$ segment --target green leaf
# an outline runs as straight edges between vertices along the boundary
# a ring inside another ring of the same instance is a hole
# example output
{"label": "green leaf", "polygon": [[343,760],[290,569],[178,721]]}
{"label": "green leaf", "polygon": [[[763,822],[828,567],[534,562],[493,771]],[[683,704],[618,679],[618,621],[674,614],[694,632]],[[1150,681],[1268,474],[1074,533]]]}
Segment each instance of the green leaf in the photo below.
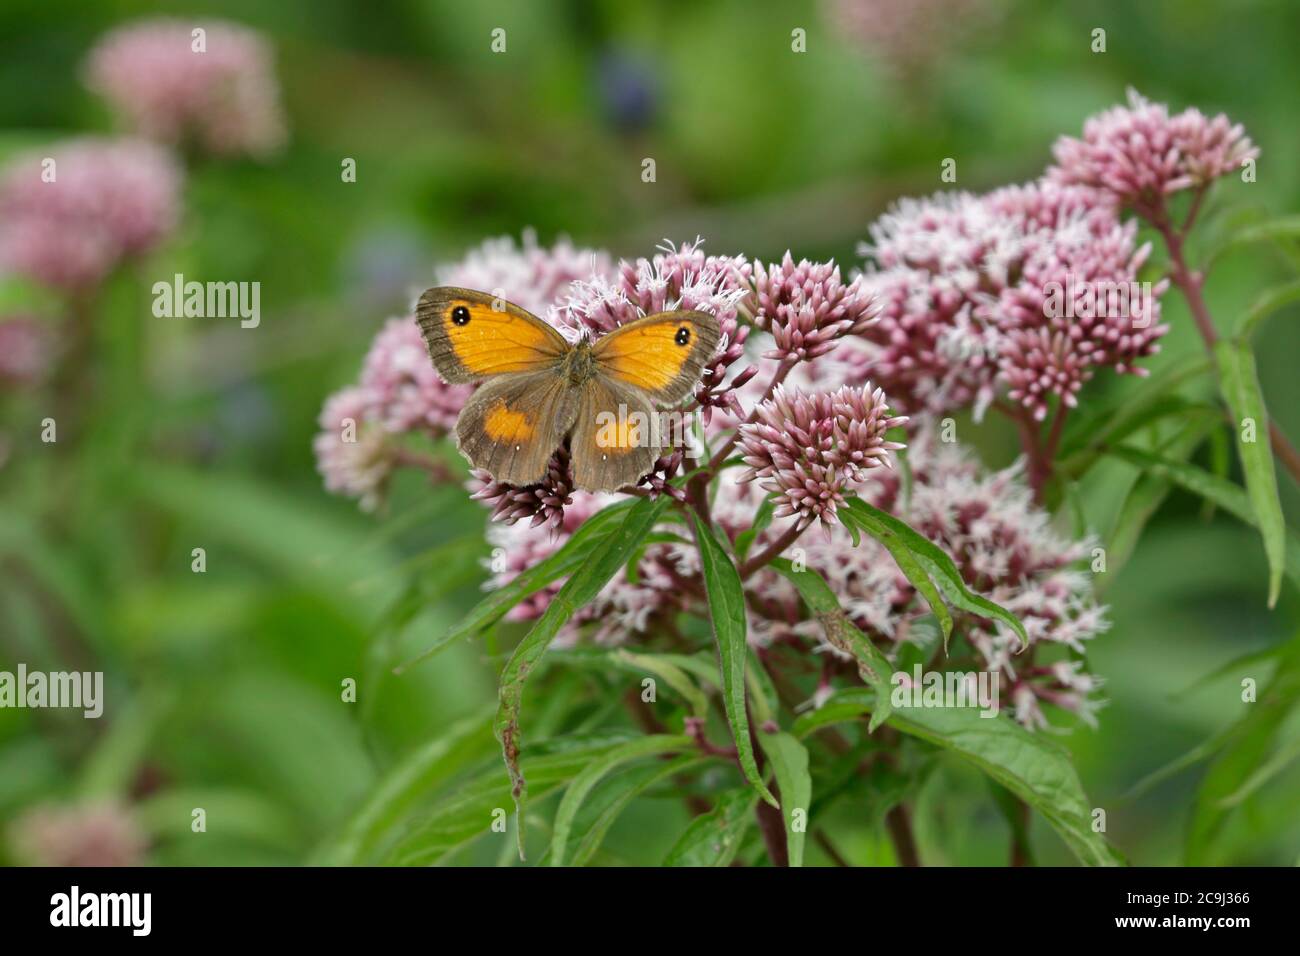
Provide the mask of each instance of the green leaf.
{"label": "green leaf", "polygon": [[1265,318],[1286,305],[1300,301],[1300,280],[1294,280],[1288,283],[1266,290],[1251,306],[1239,321],[1235,334],[1238,340],[1244,342],[1250,338]]}
{"label": "green leaf", "polygon": [[960,755],[1037,810],[1052,826],[1080,861],[1088,865],[1120,865],[1123,860],[1092,827],[1092,808],[1067,751],[1041,734],[1031,733],[1007,717],[983,718],[972,709],[911,708],[904,710],[896,709],[890,720],[891,726]]}
{"label": "green leaf", "polygon": [[[1207,454],[1210,472],[1222,480],[1227,480],[1231,470],[1232,449],[1228,429],[1220,427],[1211,429],[1207,437]],[[1206,522],[1213,518],[1216,508],[1212,501],[1204,500],[1202,504],[1201,519]]]}
{"label": "green leaf", "polygon": [[474,636],[496,623],[525,598],[574,572],[585,564],[593,552],[604,544],[633,506],[642,499],[629,499],[609,506],[586,520],[553,555],[524,571],[504,586],[492,591],[459,622],[424,652],[395,669],[395,673],[401,673],[429,658],[456,641]]}
{"label": "green leaf", "polygon": [[[1169,480],[1193,493],[1212,501],[1219,507],[1246,523],[1258,527],[1253,506],[1246,492],[1235,484],[1194,465],[1126,446],[1113,450],[1112,454],[1142,468],[1150,475]],[[1295,586],[1300,587],[1300,542],[1295,535],[1284,533],[1284,571]]]}
{"label": "green leaf", "polygon": [[1235,428],[1240,429],[1246,419],[1254,420],[1255,432],[1252,442],[1243,441],[1238,433],[1238,449],[1245,477],[1270,568],[1268,606],[1273,608],[1279,594],[1285,559],[1285,524],[1278,491],[1269,431],[1268,416],[1258,381],[1253,353],[1247,343],[1222,340],[1215,346],[1224,396],[1233,413]]}
{"label": "green leaf", "polygon": [[208,787],[166,788],[144,799],[133,807],[133,812],[155,841],[195,840],[191,829],[193,808],[201,806],[214,821],[220,821],[221,838],[242,840],[300,853],[303,840],[303,821],[264,794],[251,789]]}
{"label": "green leaf", "polygon": [[[800,739],[805,739],[817,730],[840,723],[853,722],[865,715],[875,715],[877,695],[874,690],[863,688],[849,688],[836,692],[818,708],[801,715],[794,722],[792,733]],[[889,693],[880,698],[885,702],[889,702]],[[883,703],[881,708],[889,707],[889,703]],[[873,720],[874,724],[885,721]]]}
{"label": "green leaf", "polygon": [[1300,238],[1300,215],[1291,215],[1276,218],[1262,222],[1251,223],[1237,229],[1225,237],[1206,255],[1204,270],[1208,271],[1211,265],[1225,252],[1238,246],[1262,242],[1277,242]]}
{"label": "green leaf", "polygon": [[[786,824],[789,862],[790,867],[802,867],[803,857],[812,798],[812,785],[807,748],[794,736],[784,731],[774,734],[763,734],[762,741],[764,750],[772,766],[780,796],[781,812]],[[803,812],[803,821],[795,821],[795,812]]]}
{"label": "green leaf", "polygon": [[569,857],[569,866],[582,866],[589,862],[598,850],[610,828],[631,801],[649,789],[673,777],[693,770],[715,758],[690,753],[672,760],[635,765],[604,780],[587,799],[582,810],[573,823],[569,842],[573,849]]}
{"label": "green leaf", "polygon": [[1023,648],[1028,646],[1028,636],[1022,624],[1015,615],[993,602],[969,590],[952,560],[942,549],[897,518],[868,504],[860,499],[852,498],[842,510],[866,532],[879,540],[889,549],[888,536],[897,538],[939,587],[948,601],[957,607],[982,618],[1000,621],[1019,636]]}
{"label": "green leaf", "polygon": [[1300,739],[1292,741],[1278,749],[1276,753],[1248,776],[1237,790],[1220,800],[1219,805],[1226,809],[1234,808],[1241,803],[1300,758]]}
{"label": "green leaf", "polygon": [[898,567],[925,600],[941,630],[944,649],[946,653],[953,626],[953,619],[940,593],[918,558],[897,533],[873,518],[863,515],[855,515],[850,519],[887,549]]}
{"label": "green leaf", "polygon": [[[482,573],[479,560],[486,549],[480,533],[473,539],[462,538],[450,541],[404,562],[401,566],[424,565],[413,574],[402,591],[379,616],[372,628],[373,638],[367,657],[367,683],[374,685],[383,678],[383,672],[393,670],[392,657],[396,646],[425,611],[435,606],[444,595],[479,580]],[[441,634],[433,645],[422,654],[421,660],[427,659],[454,643]],[[367,695],[362,706],[365,721],[371,718],[377,695]],[[385,575],[391,577],[393,572],[388,570]]]}
{"label": "green leaf", "polygon": [[664,860],[663,866],[720,867],[729,865],[740,848],[746,830],[753,819],[753,810],[758,798],[752,788],[723,792],[712,811],[695,818],[690,822]]}
{"label": "green leaf", "polygon": [[494,726],[513,785],[512,792],[517,810],[519,851],[521,860],[524,853],[527,785],[519,764],[521,744],[519,718],[523,690],[527,679],[562,626],[582,607],[594,599],[625,563],[628,557],[652,529],[671,498],[663,495],[653,499],[636,499],[617,529],[603,536],[550,602],[544,612],[516,647],[502,672],[497,715]]}
{"label": "green leaf", "polygon": [[735,543],[735,550],[738,560],[743,562],[746,558],[754,540],[770,525],[774,514],[774,496],[769,494],[761,503],[750,528],[740,533],[737,537]]}
{"label": "green leaf", "polygon": [[771,564],[772,568],[787,577],[795,586],[804,602],[822,626],[828,641],[839,650],[850,655],[857,661],[859,673],[864,681],[875,690],[881,705],[873,715],[868,728],[871,733],[888,717],[890,706],[890,678],[892,668],[884,655],[864,633],[854,625],[840,605],[837,597],[822,577],[813,570],[795,571],[792,564],[784,559],[775,559]]}
{"label": "green leaf", "polygon": [[649,673],[659,678],[672,690],[685,699],[693,715],[703,717],[707,714],[708,706],[707,697],[680,666],[674,663],[665,655],[637,653],[621,648],[611,652],[610,658],[633,673],[645,674]]}
{"label": "green leaf", "polygon": [[84,758],[79,769],[78,791],[87,798],[125,799],[155,741],[159,729],[173,712],[176,695],[169,691],[144,693],[126,702],[88,757]]}
{"label": "green leaf", "polygon": [[1278,759],[1274,754],[1275,744],[1280,731],[1300,703],[1300,639],[1293,639],[1287,646],[1271,679],[1254,702],[1243,703],[1244,715],[1230,727],[1199,786],[1188,833],[1186,862],[1190,865],[1209,865],[1215,862],[1213,855],[1216,840],[1237,802],[1250,794],[1241,792],[1255,781]]}
{"label": "green leaf", "polygon": [[698,516],[692,513],[694,531],[699,552],[718,657],[725,713],[736,745],[740,765],[746,779],[768,803],[777,806],[777,802],[765,785],[759,772],[753,749],[746,706],[747,623],[743,587],[736,567],[711,530]]}
{"label": "green leaf", "polygon": [[410,809],[423,797],[444,783],[453,775],[492,749],[491,716],[496,711],[494,707],[481,715],[459,721],[442,731],[430,742],[416,749],[390,769],[373,789],[365,802],[336,837],[321,847],[316,854],[315,865],[357,865],[366,862],[370,852],[398,831]]}
{"label": "green leaf", "polygon": [[[1005,716],[983,718],[978,711],[968,708],[911,708],[894,708],[887,722],[900,731],[957,754],[1034,808],[1049,822],[1080,861],[1088,865],[1118,865],[1123,861],[1092,827],[1091,807],[1067,751],[1043,735],[1032,733]],[[834,708],[837,715],[869,713],[875,702],[870,693],[859,690],[836,693],[820,710]],[[816,729],[812,722],[801,719],[794,730],[801,735]],[[815,726],[824,726],[831,721],[822,717]],[[805,717],[815,718],[819,711]]]}
{"label": "green leaf", "polygon": [[[457,783],[410,823],[403,835],[378,862],[382,865],[433,865],[473,840],[494,832],[492,826],[500,811],[510,804],[513,786],[508,772],[494,759],[491,764]],[[625,734],[604,734],[585,737],[568,737],[533,744],[521,759],[522,772],[528,774],[532,798],[539,799],[567,784],[593,760],[636,737]]]}
{"label": "green leaf", "polygon": [[[677,672],[689,679],[693,677],[696,683],[704,685],[711,690],[718,686],[719,677],[715,653],[703,651],[697,654],[661,653],[650,654],[630,651],[624,648],[611,650],[592,647],[576,647],[554,650],[548,653],[567,666],[583,667],[605,673],[611,666],[642,677],[648,669],[653,673],[667,674]],[[697,687],[677,687],[670,685],[695,705],[700,702],[695,695],[706,692]]]}
{"label": "green leaf", "polygon": [[918,665],[925,669],[942,643],[942,632],[937,620],[933,615],[924,615],[907,620],[904,631],[901,627],[896,640],[893,661],[895,671],[910,673]]}
{"label": "green leaf", "polygon": [[1142,777],[1124,793],[1123,798],[1127,800],[1136,798],[1161,782],[1213,756],[1231,739],[1234,729],[1231,725],[1221,729],[1194,747]]}
{"label": "green leaf", "polygon": [[685,735],[651,735],[627,743],[611,750],[594,760],[576,776],[565,793],[556,814],[552,838],[550,865],[565,866],[567,845],[575,817],[592,789],[605,777],[623,764],[642,757],[669,754],[690,748],[693,742]]}
{"label": "green leaf", "polygon": [[[1168,496],[1171,484],[1167,478],[1145,471],[1138,476],[1125,498],[1119,513],[1115,518],[1107,543],[1108,580],[1115,580],[1115,574],[1130,558],[1147,523]],[[1180,433],[1171,438],[1162,445],[1159,453],[1172,461],[1183,462],[1197,449],[1212,427],[1202,421],[1185,426]]]}
{"label": "green leaf", "polygon": [[1100,400],[1081,404],[1077,414],[1071,415],[1057,455],[1062,468],[1073,474],[1081,474],[1096,454],[1090,450],[1115,443],[1126,435],[1169,412],[1168,402],[1178,397],[1173,392],[1188,382],[1197,380],[1211,371],[1213,364],[1205,355],[1194,355],[1177,361],[1128,388],[1114,387]]}
{"label": "green leaf", "polygon": [[749,649],[749,665],[746,671],[746,681],[749,693],[749,709],[753,724],[760,727],[767,722],[776,720],[779,699],[775,686],[754,649]]}
{"label": "green leaf", "polygon": [[1212,671],[1195,680],[1190,684],[1171,695],[1171,699],[1182,700],[1220,680],[1230,675],[1239,675],[1247,668],[1253,669],[1276,659],[1283,653],[1286,646],[1272,646],[1240,655],[1217,667]]}

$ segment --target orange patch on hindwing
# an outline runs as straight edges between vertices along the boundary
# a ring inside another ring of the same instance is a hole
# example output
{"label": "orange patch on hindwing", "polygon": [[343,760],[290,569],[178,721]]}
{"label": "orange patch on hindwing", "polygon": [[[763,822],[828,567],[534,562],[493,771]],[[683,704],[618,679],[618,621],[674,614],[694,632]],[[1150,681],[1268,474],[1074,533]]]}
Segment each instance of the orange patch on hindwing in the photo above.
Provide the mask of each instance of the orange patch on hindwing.
{"label": "orange patch on hindwing", "polygon": [[516,411],[503,402],[498,402],[489,410],[484,419],[483,429],[491,439],[498,442],[508,442],[530,439],[535,431],[530,417],[526,412]]}
{"label": "orange patch on hindwing", "polygon": [[603,451],[623,454],[642,444],[642,423],[639,415],[624,416],[620,414],[602,423],[597,433],[595,443]]}

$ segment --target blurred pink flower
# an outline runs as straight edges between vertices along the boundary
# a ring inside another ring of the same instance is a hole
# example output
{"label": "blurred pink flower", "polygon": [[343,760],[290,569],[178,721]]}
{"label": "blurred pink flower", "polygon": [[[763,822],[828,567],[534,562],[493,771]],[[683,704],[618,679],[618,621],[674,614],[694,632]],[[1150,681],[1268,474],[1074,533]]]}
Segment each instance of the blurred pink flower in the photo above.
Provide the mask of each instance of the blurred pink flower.
{"label": "blurred pink flower", "polygon": [[1130,88],[1127,106],[1115,106],[1086,120],[1082,138],[1061,137],[1052,149],[1057,163],[1048,171],[1048,178],[1059,183],[1089,186],[1108,191],[1120,200],[1151,211],[1159,206],[1164,195],[1188,188],[1205,186],[1215,178],[1239,171],[1243,162],[1260,154],[1239,124],[1235,125],[1222,113],[1212,119],[1193,108],[1171,117],[1166,104],[1152,103]]}
{"label": "blurred pink flower", "polygon": [[[84,72],[88,88],[103,96],[133,132],[170,144],[195,145],[212,154],[266,156],[282,146],[285,135],[271,48],[256,31],[237,24],[217,21],[201,23],[166,18],[146,20],[122,26],[105,35],[89,55]],[[206,30],[204,51],[195,51],[194,29]]]}
{"label": "blurred pink flower", "polygon": [[508,236],[490,239],[473,249],[460,260],[437,269],[438,284],[463,287],[497,295],[543,318],[548,318],[548,311],[563,300],[573,282],[598,277],[612,278],[615,274],[612,258],[605,251],[574,246],[570,240],[562,237],[549,247],[539,246],[535,233],[527,229],[518,245]]}
{"label": "blurred pink flower", "polygon": [[948,58],[953,47],[979,30],[986,29],[997,20],[1001,4],[996,0],[823,0],[822,6],[832,28],[879,60],[892,72],[905,78],[921,66],[938,62]]}
{"label": "blurred pink flower", "polygon": [[421,431],[435,438],[442,437],[453,430],[460,411],[474,386],[446,384],[433,366],[421,333],[412,315],[387,321],[372,343],[364,361],[359,384],[367,399],[367,418],[377,421],[388,431],[398,433]]}
{"label": "blurred pink flower", "polygon": [[835,522],[837,506],[866,479],[866,472],[878,465],[889,465],[889,452],[905,446],[883,439],[887,429],[905,423],[907,418],[889,417],[883,392],[868,385],[858,390],[845,386],[834,392],[807,393],[778,386],[771,398],[759,405],[754,423],[741,425],[738,447],[748,468],[741,481],[759,480],[762,487],[776,495],[776,517],[796,516],[801,527],[818,520],[828,527]]}
{"label": "blurred pink flower", "polygon": [[0,171],[0,270],[15,272],[64,290],[83,290],[96,284],[121,260],[146,253],[174,231],[180,214],[181,172],[168,151],[142,140],[88,138],[59,143],[45,152],[24,154]]}
{"label": "blurred pink flower", "polygon": [[728,379],[729,369],[744,357],[749,327],[738,322],[738,310],[751,292],[752,266],[741,256],[732,257],[705,255],[701,239],[675,246],[666,243],[653,258],[619,262],[616,278],[600,276],[573,284],[570,294],[553,309],[554,323],[574,336],[584,332],[596,338],[647,314],[676,309],[700,310],[717,316],[723,335],[719,351],[708,366],[694,396],[704,410],[706,421],[714,407],[739,409],[734,392],[757,372],[751,365]]}
{"label": "blurred pink flower", "polygon": [[379,505],[395,463],[394,450],[384,430],[376,424],[371,416],[373,404],[365,388],[353,386],[341,390],[328,398],[319,416],[318,423],[321,429],[313,441],[318,471],[322,474],[327,490],[357,498],[363,510],[372,511]]}
{"label": "blurred pink flower", "polygon": [[8,834],[16,858],[27,865],[47,867],[121,867],[142,865],[148,845],[147,837],[135,816],[126,808],[115,803],[102,802],[60,806],[47,804],[31,808],[11,823]]}
{"label": "blurred pink flower", "polygon": [[19,385],[30,385],[44,380],[51,368],[55,355],[55,339],[51,325],[23,316],[0,319],[0,384]]}

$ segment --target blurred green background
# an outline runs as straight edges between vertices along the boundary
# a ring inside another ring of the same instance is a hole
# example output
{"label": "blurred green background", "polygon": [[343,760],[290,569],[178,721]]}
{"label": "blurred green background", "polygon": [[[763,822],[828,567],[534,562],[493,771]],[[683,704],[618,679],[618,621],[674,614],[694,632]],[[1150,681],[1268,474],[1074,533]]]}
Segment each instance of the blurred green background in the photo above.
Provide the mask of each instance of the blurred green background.
{"label": "blurred green background", "polygon": [[[0,830],[31,808],[112,797],[126,802],[151,841],[145,860],[167,864],[297,863],[313,859],[395,761],[493,704],[499,645],[457,646],[399,678],[387,666],[424,646],[477,597],[485,511],[459,493],[405,475],[377,517],[323,491],[310,448],[322,399],[354,378],[371,337],[433,279],[433,267],[491,236],[534,230],[629,256],[649,255],[658,241],[705,237],[709,252],[832,257],[851,266],[868,224],[895,198],[938,191],[941,160],[956,158],[959,188],[979,191],[1036,177],[1049,161],[1052,141],[1134,88],[1173,107],[1228,112],[1262,148],[1257,184],[1226,180],[1214,190],[1211,215],[1246,206],[1271,216],[1300,209],[1295,91],[1300,88],[1300,6],[1287,2],[986,2],[990,16],[950,24],[921,61],[891,65],[832,25],[825,5],[811,2],[285,2],[158,3],[9,0],[0,9],[0,156],[111,124],[105,109],[80,83],[80,61],[102,32],[135,18],[159,14],[232,19],[261,30],[274,45],[289,125],[289,148],[270,161],[203,162],[190,167],[183,227],[141,273],[260,280],[263,323],[254,331],[225,320],[153,320],[141,276],[117,275],[98,304],[96,398],[85,434],[55,455],[35,439],[43,397],[0,395],[0,425],[13,444],[0,478],[0,668],[104,669],[109,702],[98,722],[60,711],[0,710]],[[1259,535],[1176,491],[1164,502],[1123,571],[1104,581],[1113,627],[1091,647],[1092,670],[1108,679],[1100,729],[1064,737],[1114,844],[1136,864],[1179,864],[1202,769],[1179,773],[1135,800],[1124,795],[1139,778],[1205,740],[1240,713],[1239,679],[1268,676],[1259,661],[1198,681],[1234,659],[1292,638],[1300,609],[1289,595],[1269,613]],[[977,774],[947,762],[919,794],[916,817],[922,857],[929,863],[1005,863],[1008,828]],[[1262,788],[1232,816],[1211,862],[1293,864],[1300,854],[1300,766]],[[656,863],[688,818],[672,797],[637,801],[613,829],[602,862]],[[1300,435],[1296,308],[1259,336],[1260,373],[1272,414],[1290,435]],[[1287,259],[1250,249],[1226,257],[1207,287],[1216,320],[1227,328],[1261,289],[1289,275]],[[855,862],[888,862],[890,852],[868,811],[840,801],[831,830]],[[1088,521],[1105,537],[1129,475],[1120,467],[1086,489]],[[992,466],[1015,458],[1015,435],[1000,422],[961,428]],[[1200,349],[1181,299],[1168,295],[1164,362]],[[412,621],[386,628],[386,610],[413,578],[426,598]],[[1070,862],[1065,849],[1041,822],[1034,831],[1041,862]],[[493,863],[501,848],[481,840],[454,859]],[[546,725],[545,697],[530,697],[524,726]],[[1295,524],[1300,495],[1282,475],[1283,501]],[[208,809],[208,833],[191,833],[191,807]],[[507,54],[489,52],[492,28],[507,29]],[[339,700],[344,677],[361,684],[357,704]],[[207,573],[191,573],[191,548],[207,549]],[[793,28],[807,30],[807,54],[790,52]],[[342,158],[356,158],[357,182],[340,182]],[[656,159],[657,182],[641,182],[642,158]],[[1107,29],[1107,52],[1090,51],[1095,27]],[[1129,385],[1101,378],[1082,397]],[[473,758],[499,760],[489,736]]]}

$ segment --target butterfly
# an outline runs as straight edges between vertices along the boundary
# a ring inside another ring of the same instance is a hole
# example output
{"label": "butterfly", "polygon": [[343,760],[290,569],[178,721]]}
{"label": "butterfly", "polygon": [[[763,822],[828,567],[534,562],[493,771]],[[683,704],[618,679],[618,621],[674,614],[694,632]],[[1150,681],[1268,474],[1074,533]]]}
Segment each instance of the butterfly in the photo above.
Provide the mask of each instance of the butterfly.
{"label": "butterfly", "polygon": [[435,368],[448,383],[481,383],[460,413],[456,428],[457,446],[472,465],[507,483],[524,486],[542,480],[554,452],[568,439],[575,487],[589,491],[612,491],[632,484],[651,471],[662,450],[655,405],[672,406],[686,398],[700,379],[722,336],[717,318],[701,311],[666,311],[634,320],[595,340],[585,337],[571,344],[556,329],[524,309],[484,293],[454,286],[428,289],[419,299],[415,316]]}

